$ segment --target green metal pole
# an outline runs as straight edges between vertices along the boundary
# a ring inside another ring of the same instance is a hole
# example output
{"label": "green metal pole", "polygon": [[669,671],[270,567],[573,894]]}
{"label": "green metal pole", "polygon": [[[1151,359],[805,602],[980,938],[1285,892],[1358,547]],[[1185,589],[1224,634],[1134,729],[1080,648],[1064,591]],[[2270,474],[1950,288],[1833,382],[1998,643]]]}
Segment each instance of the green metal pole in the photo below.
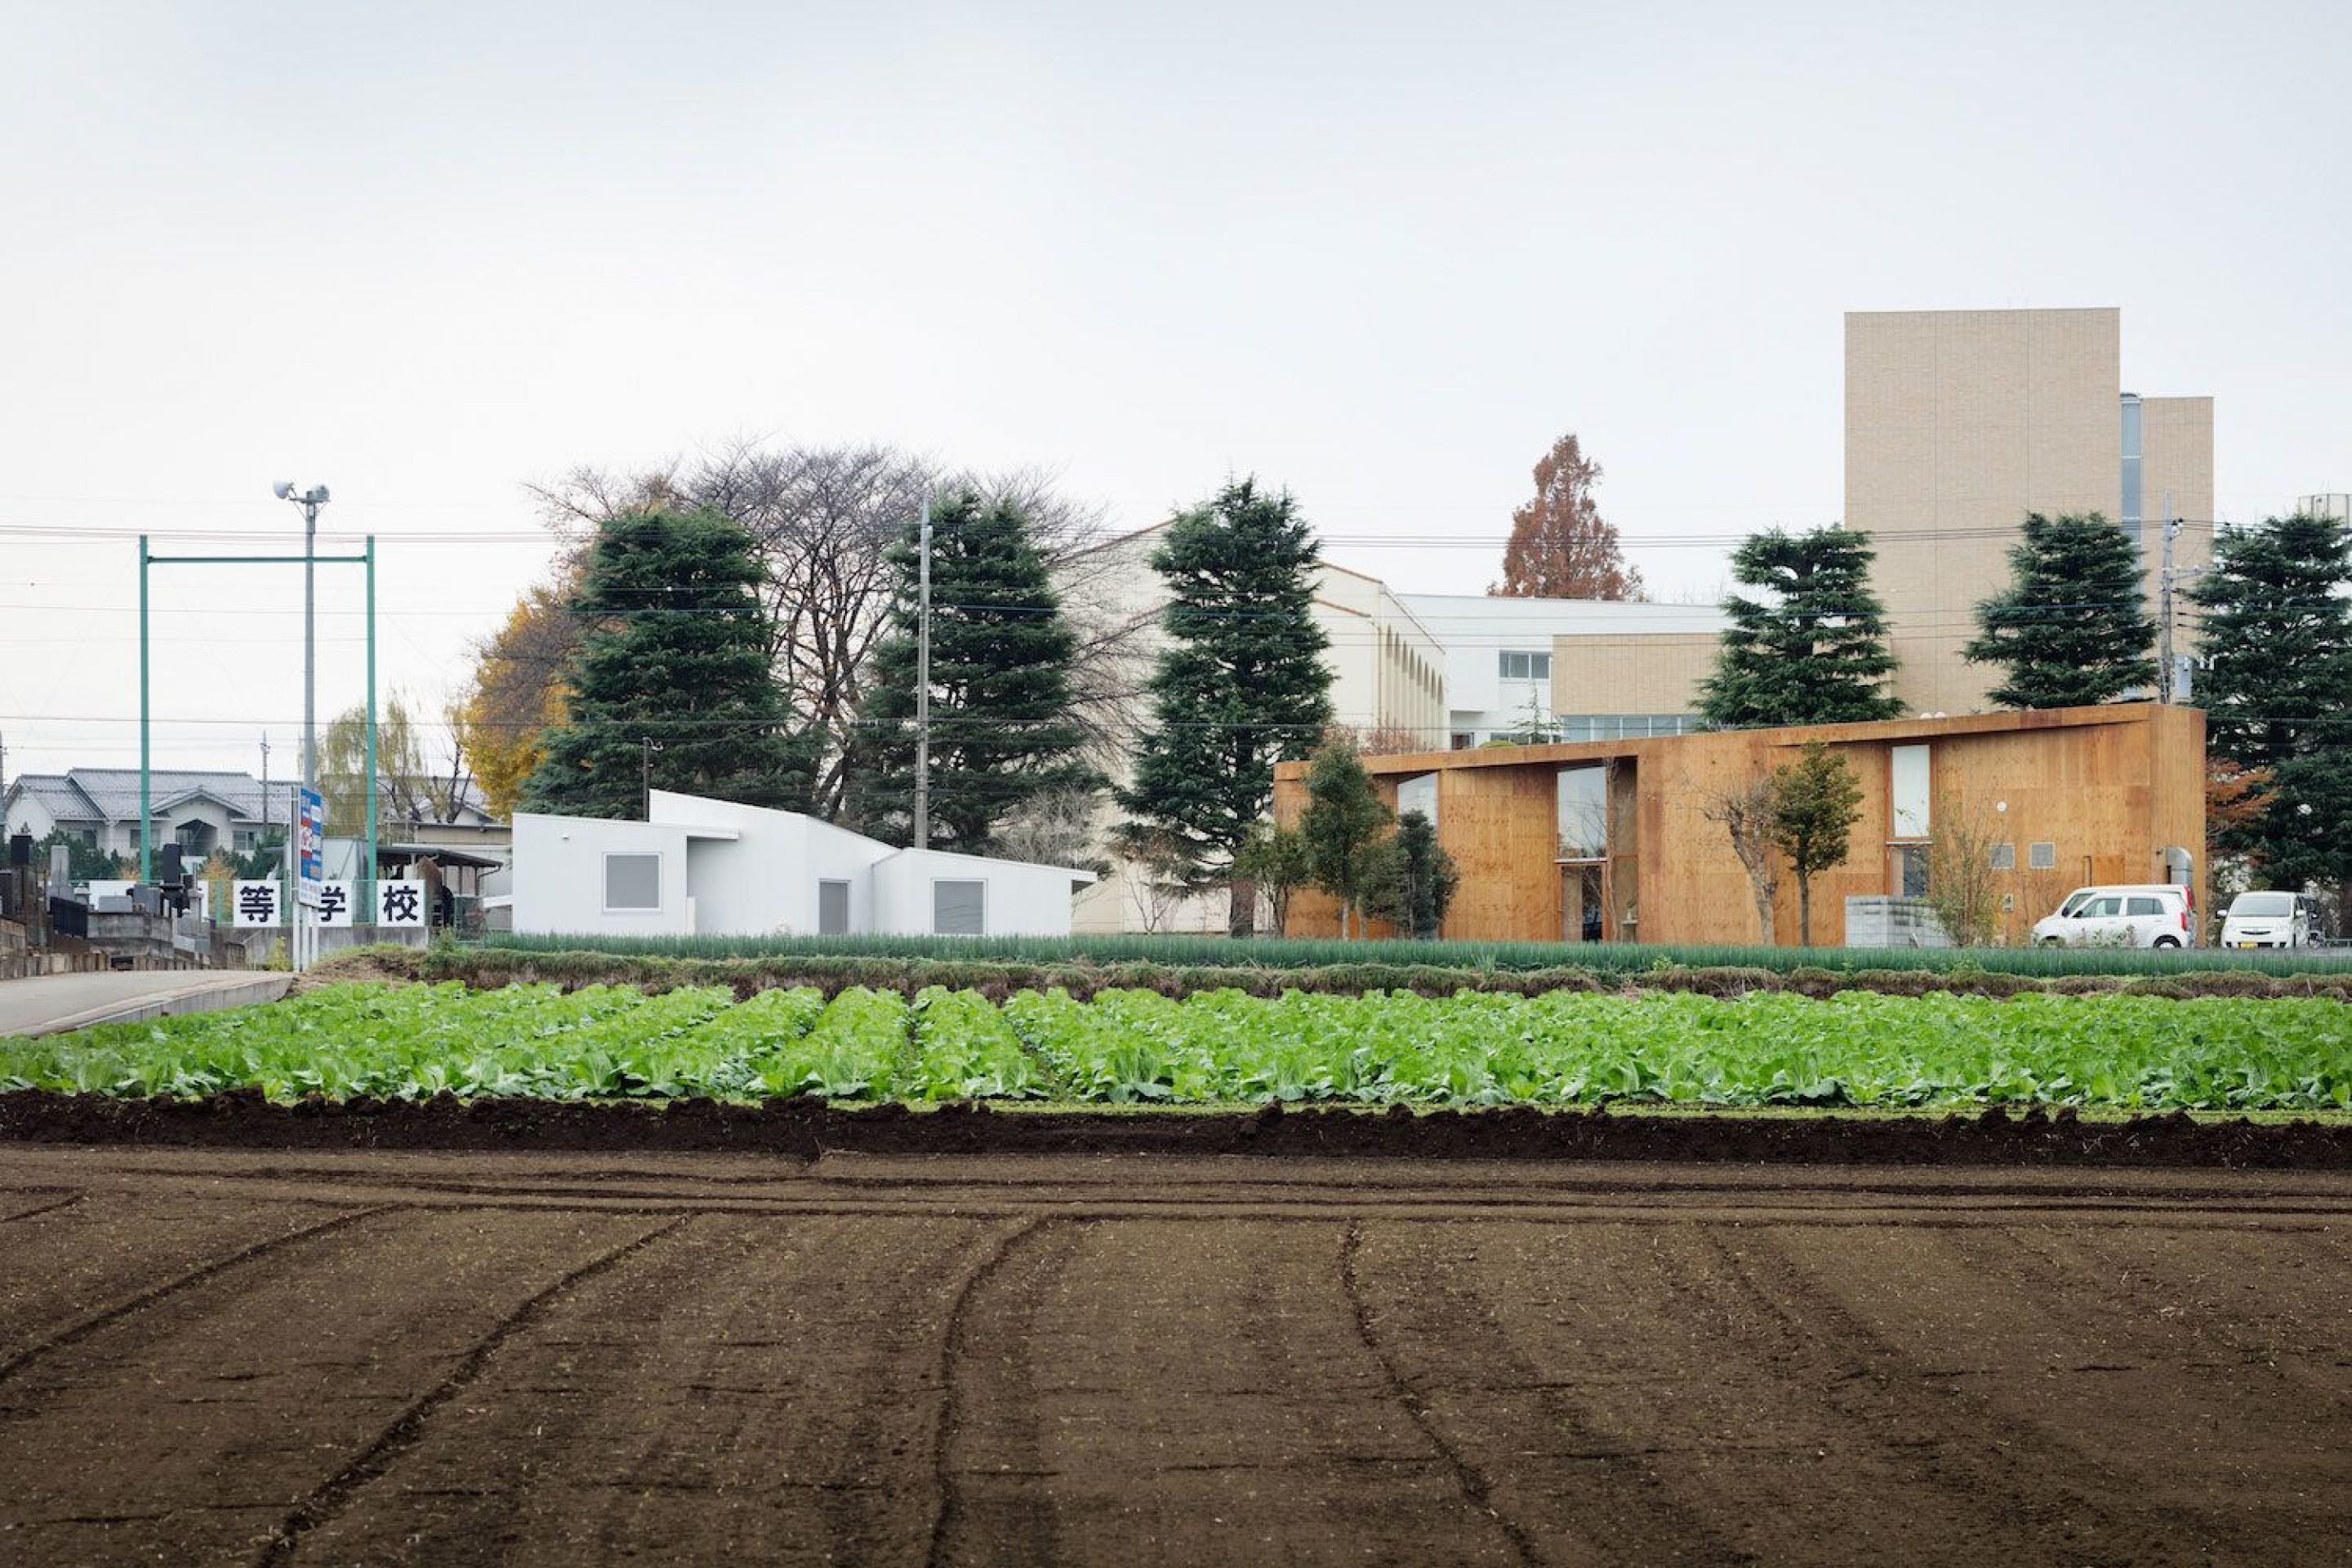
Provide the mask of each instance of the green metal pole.
{"label": "green metal pole", "polygon": [[142,885],[152,885],[151,718],[149,601],[149,536],[139,537],[140,569],[139,574],[140,744],[141,770],[139,841],[139,880]]}
{"label": "green metal pole", "polygon": [[365,537],[366,718],[365,762],[367,786],[366,858],[360,896],[362,907],[354,916],[363,915],[370,923],[377,922],[380,913],[377,904],[379,788],[377,752],[376,630],[375,609],[375,542],[372,534]]}

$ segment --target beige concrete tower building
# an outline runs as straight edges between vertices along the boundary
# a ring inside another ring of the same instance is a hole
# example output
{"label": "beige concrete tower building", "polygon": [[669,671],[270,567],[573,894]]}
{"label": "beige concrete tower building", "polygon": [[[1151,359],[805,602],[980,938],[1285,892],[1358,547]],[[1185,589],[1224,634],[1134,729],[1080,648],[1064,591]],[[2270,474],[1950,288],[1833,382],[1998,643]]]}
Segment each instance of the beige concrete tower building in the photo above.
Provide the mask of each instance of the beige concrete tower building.
{"label": "beige concrete tower building", "polygon": [[[2119,311],[2110,309],[1850,313],[1846,316],[1846,527],[1871,533],[1879,554],[1874,577],[1889,609],[1897,695],[1915,712],[1980,711],[1999,671],[1966,663],[1959,651],[1977,632],[1973,606],[2008,582],[2007,556],[2025,513],[2100,512],[2136,535],[2147,563],[2150,612],[2158,615],[2166,516],[2175,518],[2174,564],[2190,568],[2210,560],[2214,510],[2210,397],[2140,398],[2121,389]],[[2186,653],[2191,618],[2175,598],[2176,653]]]}

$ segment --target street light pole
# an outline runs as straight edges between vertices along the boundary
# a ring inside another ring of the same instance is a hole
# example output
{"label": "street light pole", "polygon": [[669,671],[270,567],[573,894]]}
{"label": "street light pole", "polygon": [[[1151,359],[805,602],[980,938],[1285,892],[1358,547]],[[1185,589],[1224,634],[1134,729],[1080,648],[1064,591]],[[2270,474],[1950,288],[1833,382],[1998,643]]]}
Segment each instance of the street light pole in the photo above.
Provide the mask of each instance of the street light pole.
{"label": "street light pole", "polygon": [[319,508],[331,499],[328,488],[319,484],[297,495],[290,483],[281,482],[275,487],[276,495],[300,506],[305,517],[304,560],[304,710],[302,749],[302,781],[306,788],[316,788],[315,682],[316,657],[315,617],[315,543]]}
{"label": "street light pole", "polygon": [[929,498],[926,495],[919,531],[918,684],[916,698],[916,759],[910,847],[917,849],[928,848],[929,775],[929,739],[930,569],[932,537]]}
{"label": "street light pole", "polygon": [[[305,518],[304,553],[304,713],[301,753],[302,784],[305,793],[316,791],[315,673],[316,669],[315,605],[316,526],[319,508],[331,499],[326,485],[315,485],[297,495],[291,482],[280,481],[272,488],[278,498],[300,505]],[[292,920],[299,921],[299,886],[296,910]],[[297,957],[296,968],[302,967],[302,958]],[[293,825],[299,838],[299,819]]]}

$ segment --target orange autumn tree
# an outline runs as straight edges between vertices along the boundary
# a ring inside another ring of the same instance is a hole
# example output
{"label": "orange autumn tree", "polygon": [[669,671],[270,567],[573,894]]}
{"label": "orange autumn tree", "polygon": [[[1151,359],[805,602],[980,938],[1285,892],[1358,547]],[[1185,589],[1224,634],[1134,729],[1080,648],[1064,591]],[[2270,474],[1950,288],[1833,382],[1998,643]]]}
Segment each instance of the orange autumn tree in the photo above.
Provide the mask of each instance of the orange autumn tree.
{"label": "orange autumn tree", "polygon": [[453,710],[455,729],[489,810],[503,816],[513,811],[522,784],[539,765],[544,730],[563,719],[566,669],[583,632],[567,602],[574,576],[568,568],[552,585],[534,586],[520,599],[501,630],[479,646],[472,681]]}
{"label": "orange autumn tree", "polygon": [[1563,436],[1535,467],[1536,497],[1514,511],[1512,531],[1504,556],[1502,582],[1487,590],[1491,595],[1634,601],[1644,596],[1641,575],[1623,559],[1617,530],[1601,518],[1593,492],[1602,474],[1600,466],[1583,454],[1576,433]]}
{"label": "orange autumn tree", "polygon": [[2273,799],[2273,772],[2268,767],[2247,767],[2226,756],[2208,755],[2205,786],[2206,863],[2210,868],[2219,846],[2250,836],[2249,832],[2266,814]]}

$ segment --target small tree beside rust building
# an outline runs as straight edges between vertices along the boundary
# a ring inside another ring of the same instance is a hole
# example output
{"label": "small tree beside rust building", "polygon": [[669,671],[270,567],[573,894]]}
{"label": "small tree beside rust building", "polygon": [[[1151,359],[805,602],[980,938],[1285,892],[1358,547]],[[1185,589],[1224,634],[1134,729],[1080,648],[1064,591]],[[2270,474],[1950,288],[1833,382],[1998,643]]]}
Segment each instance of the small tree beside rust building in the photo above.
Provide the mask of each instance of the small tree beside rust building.
{"label": "small tree beside rust building", "polygon": [[1806,742],[1798,759],[1775,770],[1772,803],[1773,839],[1798,886],[1800,945],[1811,946],[1810,883],[1813,875],[1843,864],[1849,853],[1851,831],[1860,815],[1862,789],[1846,760],[1820,741]]}

